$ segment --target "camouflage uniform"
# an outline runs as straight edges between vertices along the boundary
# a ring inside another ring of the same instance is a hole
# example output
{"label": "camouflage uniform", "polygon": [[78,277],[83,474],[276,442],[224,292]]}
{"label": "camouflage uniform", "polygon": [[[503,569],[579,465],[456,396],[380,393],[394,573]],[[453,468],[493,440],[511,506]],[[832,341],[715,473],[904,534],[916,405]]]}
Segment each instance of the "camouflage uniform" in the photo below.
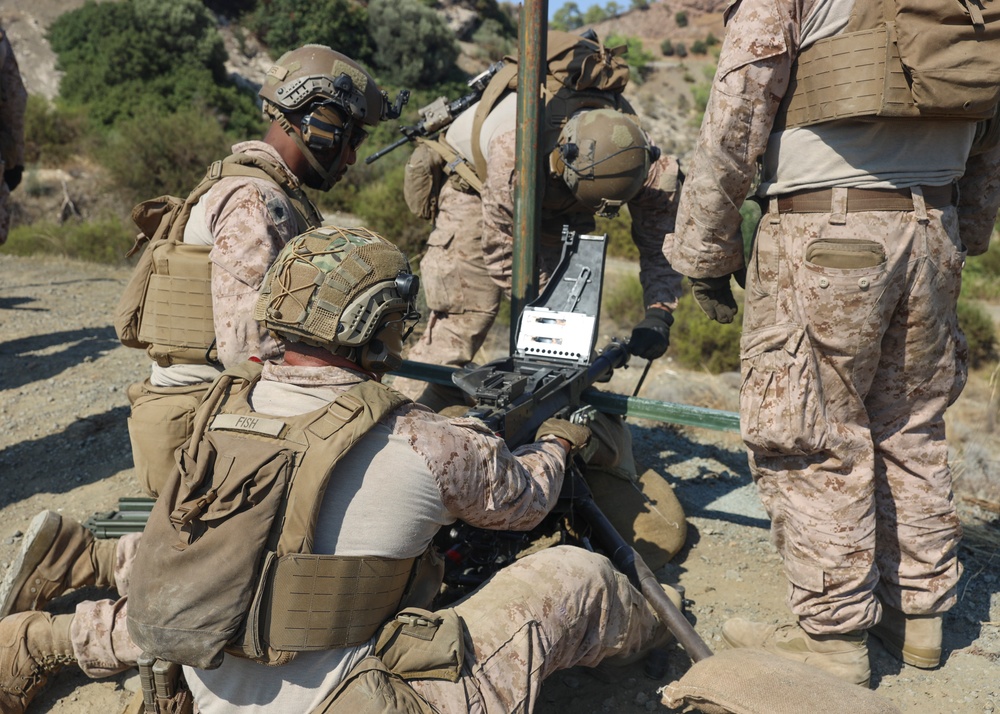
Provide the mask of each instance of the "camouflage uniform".
{"label": "camouflage uniform", "polygon": [[[772,520],[772,538],[784,560],[790,607],[804,630],[817,636],[869,629],[879,620],[882,602],[913,616],[940,614],[954,605],[960,568],[956,555],[961,532],[953,501],[943,414],[965,385],[967,348],[957,324],[956,307],[966,250],[985,251],[1000,198],[999,151],[965,161],[972,136],[970,122],[837,121],[802,128],[822,137],[896,133],[889,141],[950,142],[963,147],[955,171],[934,152],[890,155],[897,165],[885,165],[878,141],[857,147],[841,162],[826,163],[805,155],[769,171],[768,157],[781,152],[781,142],[769,141],[811,11],[833,2],[800,3],[741,0],[727,10],[727,37],[679,210],[677,238],[669,258],[686,275],[702,278],[730,275],[744,265],[739,208],[755,174],[757,158],[765,155],[760,197],[768,202],[748,268],[742,344],[741,424],[754,478]],[[801,208],[779,188],[790,172],[812,182],[807,188],[825,190],[826,207]],[[858,246],[876,257],[868,267],[845,267],[816,256],[827,248],[849,252]],[[856,204],[859,188],[894,193],[905,204],[868,211]],[[962,200],[958,209],[947,200],[947,182],[958,179]],[[909,172],[940,171],[939,181],[905,180]],[[858,175],[850,180],[829,175],[844,164]],[[896,183],[880,181],[882,171],[898,176]]]}
{"label": "camouflage uniform", "polygon": [[[415,361],[459,367],[471,361],[496,318],[501,290],[510,296],[512,261],[516,131],[499,133],[489,144],[488,170],[481,198],[473,194],[462,194],[446,183],[440,194],[438,216],[420,269],[431,314],[427,330],[407,356]],[[680,294],[680,277],[663,256],[666,239],[673,231],[681,177],[677,160],[665,155],[652,164],[644,186],[628,204],[632,220],[632,237],[640,252],[640,279],[643,285],[645,306],[659,304],[674,310]],[[560,179],[555,179],[545,186],[548,197],[565,193],[570,197],[564,208],[554,208],[550,202],[543,209],[538,272],[543,286],[561,254],[561,228],[565,224],[580,232],[592,232],[595,226],[593,213],[583,213]],[[414,380],[397,379],[392,385],[407,395],[436,409],[455,403],[455,393]]]}
{"label": "camouflage uniform", "polygon": [[[292,204],[280,186],[266,179],[228,176],[216,183],[200,201],[185,231],[185,243],[211,244],[213,312],[218,358],[223,367],[237,365],[251,357],[267,359],[281,354],[276,341],[252,317],[258,289],[268,268],[283,245],[298,233]],[[131,385],[129,392],[131,407],[129,426],[137,475],[146,491],[155,495],[172,468],[174,450],[190,436],[193,411],[219,371],[215,366],[181,364],[162,366],[154,364],[148,381]],[[299,181],[287,168],[276,150],[263,141],[248,141],[233,146],[233,152],[251,155],[273,164],[286,174],[290,185],[298,187]]]}
{"label": "camouflage uniform", "polygon": [[[559,494],[565,467],[565,451],[548,437],[512,452],[477,420],[445,418],[408,403],[383,420],[340,461],[324,495],[315,536],[315,552],[349,556],[410,557],[425,551],[439,528],[460,519],[481,528],[523,530],[532,528],[547,514]],[[513,711],[535,699],[542,679],[556,670],[578,664],[593,665],[611,655],[630,655],[652,645],[665,632],[640,594],[604,558],[576,548],[562,548],[533,555],[502,571],[481,589],[455,607],[466,623],[466,658],[459,683],[416,682],[417,691],[441,711]],[[219,669],[207,671],[185,668],[185,675],[202,714],[231,711],[235,704],[255,712],[308,712],[324,699],[361,658],[372,652],[373,641],[352,648],[300,653],[288,666],[270,667],[228,656]],[[321,408],[361,379],[357,373],[336,367],[298,367],[268,362],[251,396],[256,410],[280,417]]]}
{"label": "camouflage uniform", "polygon": [[[27,96],[13,51],[5,32],[0,27],[0,176],[6,170],[24,166],[24,120]],[[9,186],[0,179],[0,246],[6,241],[10,225]]]}
{"label": "camouflage uniform", "polygon": [[[266,359],[280,354],[278,343],[252,317],[263,275],[285,243],[297,234],[295,216],[288,198],[279,186],[264,179],[232,177],[221,180],[203,197],[205,228],[213,240],[212,258],[213,307],[219,358],[224,366],[235,365],[251,357]],[[126,613],[127,577],[136,545],[130,536],[119,540],[116,553],[123,575],[116,569],[116,581],[121,600],[85,601],[77,605],[72,632],[74,648],[84,672],[93,677],[109,676],[132,665],[140,653],[113,623],[123,624]],[[129,432],[140,428],[166,442],[165,430],[178,431],[173,436],[181,442],[190,436],[191,418],[176,419],[171,416],[186,409],[185,400],[192,411],[212,381],[197,381],[194,385],[162,388],[149,383],[172,368],[160,368],[144,383],[133,385],[128,392],[133,401]],[[173,449],[158,448],[154,442],[141,456],[158,485],[168,476],[173,462]],[[286,166],[276,151],[263,141],[250,141],[235,145],[232,152],[256,154],[280,167]],[[285,168],[292,186],[299,181]]]}

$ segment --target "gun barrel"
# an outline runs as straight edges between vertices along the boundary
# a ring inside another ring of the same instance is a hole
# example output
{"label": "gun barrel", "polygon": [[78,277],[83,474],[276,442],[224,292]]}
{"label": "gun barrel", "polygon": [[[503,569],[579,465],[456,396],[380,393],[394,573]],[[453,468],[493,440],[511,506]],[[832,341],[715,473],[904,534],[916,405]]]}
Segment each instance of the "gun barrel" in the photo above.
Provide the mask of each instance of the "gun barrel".
{"label": "gun barrel", "polygon": [[399,147],[411,141],[411,136],[404,136],[393,143],[376,152],[365,159],[365,164],[370,164]]}

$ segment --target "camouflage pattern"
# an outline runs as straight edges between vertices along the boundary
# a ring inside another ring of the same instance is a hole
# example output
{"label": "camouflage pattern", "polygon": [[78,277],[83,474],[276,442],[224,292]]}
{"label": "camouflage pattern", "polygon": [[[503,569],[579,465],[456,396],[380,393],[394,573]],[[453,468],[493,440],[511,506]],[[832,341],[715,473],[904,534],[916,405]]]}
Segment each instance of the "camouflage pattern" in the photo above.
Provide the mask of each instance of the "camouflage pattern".
{"label": "camouflage pattern", "polygon": [[1000,145],[983,153],[969,158],[966,175],[958,182],[959,190],[959,230],[963,243],[967,247],[970,257],[986,253],[995,224],[996,206],[1000,204]]}
{"label": "camouflage pattern", "polygon": [[117,541],[115,556],[115,583],[121,597],[117,600],[84,601],[77,605],[70,634],[74,653],[83,672],[92,679],[111,676],[134,666],[141,652],[128,635],[126,624],[127,612],[127,600],[131,571],[141,534],[136,533],[124,536]]}
{"label": "camouflage pattern", "polygon": [[[642,189],[627,205],[632,218],[632,238],[640,252],[640,274],[646,306],[657,304],[674,309],[680,296],[681,277],[664,257],[674,230],[674,221],[679,200],[680,170],[675,158],[664,155],[652,165]],[[489,168],[482,192],[483,213],[482,244],[486,267],[491,278],[509,295],[511,289],[515,171],[515,131],[501,133],[491,141],[489,148]],[[567,222],[575,231],[590,232],[595,228],[592,214],[573,212],[580,210],[574,200],[568,203],[567,213],[554,208],[552,200],[562,184],[561,179],[546,185],[546,207],[542,213],[542,235],[539,244],[539,267],[543,285],[558,260],[561,250],[561,226]]]}
{"label": "camouflage pattern", "polygon": [[538,699],[542,681],[557,671],[578,665],[592,667],[609,657],[625,657],[647,649],[663,636],[663,629],[639,592],[603,557],[575,547],[561,546],[531,555],[504,569],[455,607],[466,627],[465,658],[458,682],[438,680],[411,680],[410,685],[441,714],[481,714],[485,712],[530,712]]}
{"label": "camouflage pattern", "polygon": [[[965,385],[966,346],[957,325],[956,306],[965,254],[959,235],[959,222],[971,241],[982,243],[1000,203],[997,152],[968,161],[959,211],[927,209],[918,190],[911,211],[845,212],[846,189],[833,188],[830,213],[778,214],[773,200],[760,225],[748,274],[742,344],[741,421],[753,474],[772,519],[772,537],[785,562],[790,607],[811,634],[843,633],[870,627],[880,618],[880,599],[910,614],[941,614],[953,605],[959,570],[956,554],[961,531],[953,503],[942,414]],[[677,270],[694,277],[717,277],[738,270],[744,262],[738,210],[749,189],[788,82],[801,31],[800,4],[740,0],[727,10],[728,28],[705,117],[678,213],[677,237],[668,256]],[[866,268],[833,268],[806,261],[807,252],[817,239],[871,246],[885,258]]]}
{"label": "camouflage pattern", "polygon": [[[27,96],[13,51],[5,32],[0,27],[0,176],[5,170],[24,165],[24,121]],[[9,190],[5,183],[0,179],[0,246],[6,241],[10,225]]]}
{"label": "camouflage pattern", "polygon": [[[741,425],[755,479],[772,521],[772,537],[783,558],[789,582],[789,603],[804,629],[813,634],[839,633],[868,628],[880,618],[880,599],[912,614],[940,613],[953,606],[959,573],[957,553],[961,530],[953,502],[943,415],[965,384],[967,349],[957,323],[956,306],[965,254],[958,240],[956,210],[930,211],[926,225],[901,212],[848,213],[846,224],[833,223],[826,214],[766,214],[761,224],[748,276],[742,347]],[[837,269],[806,261],[806,250],[814,240],[869,240],[884,250],[885,262],[870,268]]]}
{"label": "camouflage pattern", "polygon": [[[265,273],[284,244],[298,233],[293,207],[281,187],[265,179],[231,177],[219,181],[203,198],[206,220],[215,241],[210,256],[213,263],[212,280],[214,318],[219,359],[225,367],[236,366],[251,356],[266,360],[281,354],[277,342],[252,318],[259,291]],[[249,141],[232,146],[233,153],[255,154],[276,165],[287,174],[290,185],[299,186],[299,181],[287,168],[275,149],[262,141]]]}
{"label": "camouflage pattern", "polygon": [[[415,361],[461,368],[472,361],[485,339],[496,318],[500,302],[500,288],[490,280],[483,259],[481,243],[482,204],[478,195],[460,192],[446,182],[439,193],[439,211],[434,228],[428,239],[426,252],[420,264],[421,278],[429,313],[427,325],[421,338],[409,351],[408,358]],[[436,410],[461,401],[456,389],[442,388],[416,380],[397,378],[392,386],[409,397]]]}

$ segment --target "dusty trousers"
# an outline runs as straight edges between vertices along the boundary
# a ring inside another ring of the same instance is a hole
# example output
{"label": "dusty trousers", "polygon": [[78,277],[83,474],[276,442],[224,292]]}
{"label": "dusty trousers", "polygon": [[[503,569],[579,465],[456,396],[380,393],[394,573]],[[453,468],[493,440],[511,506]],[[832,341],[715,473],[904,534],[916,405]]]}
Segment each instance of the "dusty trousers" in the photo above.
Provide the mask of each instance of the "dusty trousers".
{"label": "dusty trousers", "polygon": [[[422,285],[425,293],[429,314],[428,324],[421,338],[409,351],[407,359],[438,365],[460,367],[469,363],[482,345],[496,318],[500,302],[501,290],[488,275],[481,248],[482,228],[482,203],[477,195],[460,192],[445,182],[439,197],[439,210],[434,229],[428,239],[427,250],[420,264]],[[407,396],[436,410],[461,402],[460,392],[455,388],[443,387],[414,380],[396,378],[392,385]]]}
{"label": "dusty trousers", "polygon": [[965,385],[968,349],[957,323],[956,307],[965,257],[954,208],[930,209],[914,194],[914,211],[836,211],[839,188],[835,190],[831,213],[778,213],[774,199],[760,224],[749,269],[742,343],[741,425],[755,481],[772,520],[772,538],[783,559],[789,586],[788,604],[804,629],[816,635],[864,630],[879,620],[882,601],[910,614],[942,613],[954,605],[960,568],[956,555],[962,530],[954,507],[943,416]]}
{"label": "dusty trousers", "polygon": [[557,547],[537,552],[507,567],[454,606],[466,626],[465,658],[458,683],[439,680],[410,680],[412,688],[441,714],[531,712],[537,701],[542,681],[556,671],[578,665],[593,666],[609,656],[627,656],[650,648],[664,632],[641,594],[602,556],[575,547]]}

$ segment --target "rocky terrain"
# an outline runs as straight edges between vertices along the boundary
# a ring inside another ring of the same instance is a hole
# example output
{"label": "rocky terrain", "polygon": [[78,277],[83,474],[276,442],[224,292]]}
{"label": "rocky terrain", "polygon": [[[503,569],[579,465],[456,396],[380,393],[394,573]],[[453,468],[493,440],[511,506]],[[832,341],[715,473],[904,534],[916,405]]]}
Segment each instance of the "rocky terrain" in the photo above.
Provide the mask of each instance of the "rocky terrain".
{"label": "rocky terrain", "polygon": [[[148,371],[144,355],[118,345],[109,318],[127,277],[127,269],[48,258],[0,258],[0,474],[0,573],[14,557],[26,526],[37,511],[48,508],[77,519],[114,508],[120,496],[141,495],[133,475],[126,424],[128,409],[125,389]],[[768,539],[767,520],[751,484],[742,445],[736,435],[634,420],[631,424],[639,461],[657,470],[672,485],[691,519],[687,548],[660,572],[661,580],[683,586],[690,618],[713,649],[719,645],[719,627],[731,615],[773,622],[787,622],[781,565]],[[957,607],[946,617],[946,664],[931,673],[900,665],[875,642],[870,645],[875,688],[906,712],[976,714],[1000,711],[1000,569],[997,565],[1000,542],[1000,438],[994,432],[998,403],[989,370],[976,374],[948,417],[957,494],[967,534],[961,553],[964,570]],[[545,714],[665,711],[656,690],[685,672],[690,662],[679,647],[671,649],[664,678],[648,679],[641,664],[622,670],[574,670],[556,675],[543,689],[536,710]],[[690,150],[697,128],[691,125],[690,88],[702,80],[706,58],[658,59],[648,80],[629,92],[659,145],[681,156]],[[44,28],[58,14],[81,4],[83,0],[2,0],[0,21],[12,38],[30,92],[52,98],[58,87],[55,59],[44,40]],[[716,0],[655,3],[647,10],[630,12],[597,26],[602,36],[615,32],[640,36],[655,56],[664,37],[689,43],[711,32],[721,38],[721,3]],[[62,714],[116,714],[137,686],[133,672],[95,683],[70,670],[53,679],[29,711]],[[36,175],[49,188],[30,203],[19,197],[18,220],[56,219],[70,202],[86,215],[98,206],[101,168],[78,162]],[[682,370],[662,359],[647,378],[641,396],[730,410],[736,407],[739,375],[710,376]],[[233,71],[252,80],[267,68],[266,53],[251,42],[239,54],[225,27]],[[52,603],[53,612],[71,612],[78,600],[114,595],[87,589]],[[617,375],[610,389],[631,395],[640,371],[631,367]],[[682,8],[689,14],[688,27],[678,28],[673,17]]]}
{"label": "rocky terrain", "polygon": [[[141,494],[133,474],[126,424],[128,384],[144,377],[148,368],[143,353],[118,345],[109,318],[127,277],[127,270],[59,259],[0,256],[0,417],[0,571],[13,560],[30,519],[42,509],[55,509],[67,517],[82,520],[94,513],[114,509],[119,497]],[[702,637],[714,648],[719,646],[719,627],[731,615],[773,622],[787,622],[781,564],[769,541],[766,518],[749,479],[745,455],[735,434],[631,420],[638,461],[657,470],[671,484],[690,518],[687,547],[658,573],[661,580],[684,587],[688,611]],[[945,665],[932,672],[902,666],[873,641],[870,646],[875,688],[906,711],[923,714],[984,714],[1000,710],[1000,682],[996,676],[1000,647],[1000,583],[997,566],[1000,520],[995,512],[960,501],[968,535],[960,554],[964,568],[957,607],[946,616]],[[682,675],[691,664],[682,649],[671,648],[664,677],[648,679],[641,664],[618,670],[575,669],[557,674],[544,687],[536,710],[542,714],[671,711],[659,703],[658,688]],[[40,714],[116,714],[138,685],[134,672],[95,682],[70,669],[51,680],[29,712]],[[643,387],[642,396],[732,410],[736,397],[737,375],[713,377],[682,371],[665,361],[657,364]],[[48,606],[54,612],[71,612],[80,600],[115,596],[88,589],[65,596]],[[975,375],[957,413],[978,414],[974,400],[988,390],[984,375]],[[620,393],[632,393],[639,371],[626,368],[608,388]]]}

